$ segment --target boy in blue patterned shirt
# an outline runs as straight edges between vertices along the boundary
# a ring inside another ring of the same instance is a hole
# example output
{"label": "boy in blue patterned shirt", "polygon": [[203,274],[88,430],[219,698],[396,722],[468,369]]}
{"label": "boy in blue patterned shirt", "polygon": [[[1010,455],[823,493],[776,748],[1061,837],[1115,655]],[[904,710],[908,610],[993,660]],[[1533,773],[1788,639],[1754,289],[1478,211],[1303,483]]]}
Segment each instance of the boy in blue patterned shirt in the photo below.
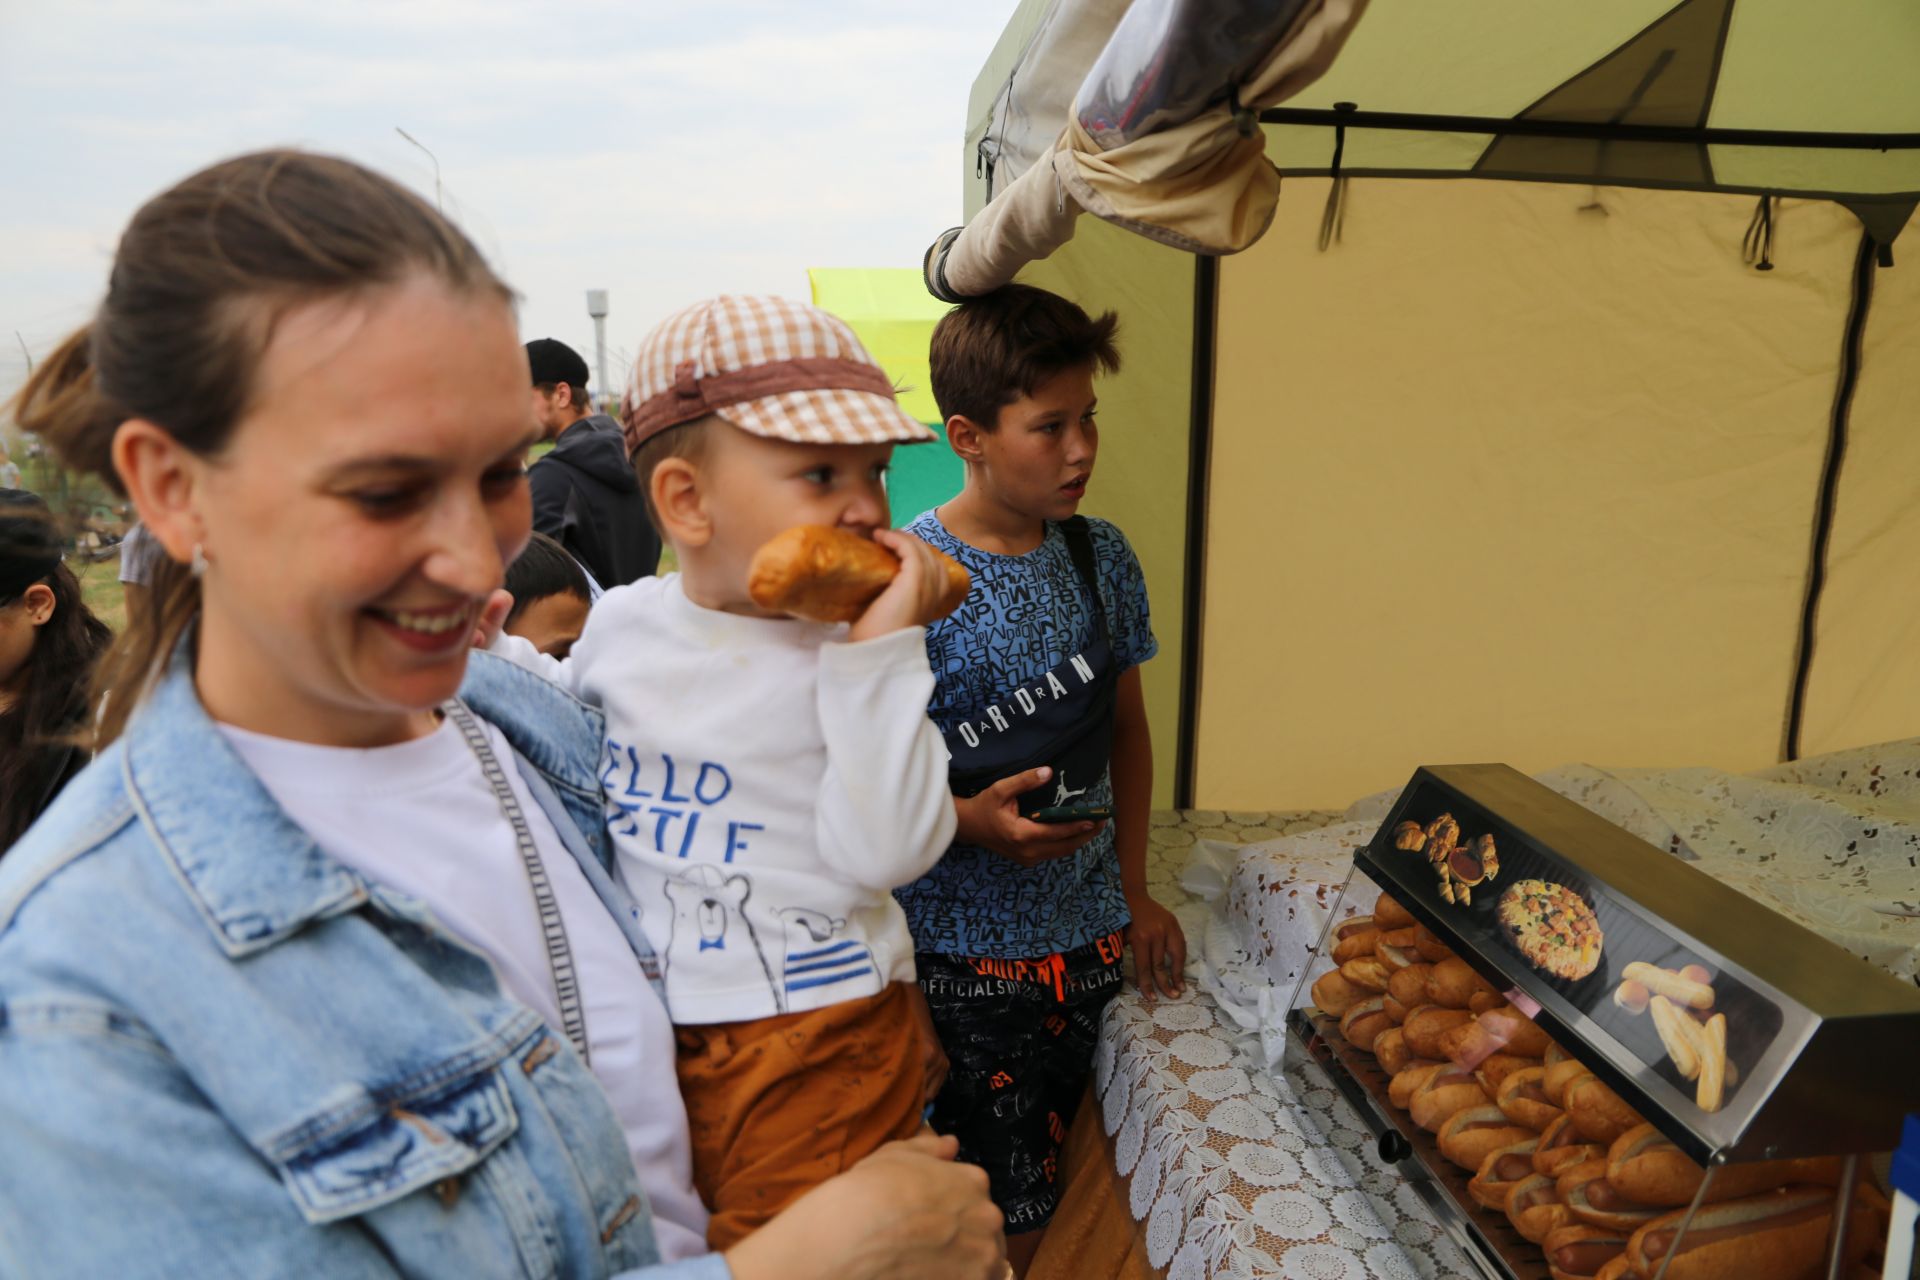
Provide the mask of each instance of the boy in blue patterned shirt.
{"label": "boy in blue patterned shirt", "polygon": [[1076,517],[1097,457],[1094,376],[1118,369],[1114,315],[1092,319],[1079,306],[1046,291],[1015,285],[960,305],[936,326],[931,346],[932,386],[953,448],[966,464],[965,488],[954,500],[915,519],[907,531],[959,560],[973,575],[974,589],[959,611],[928,627],[927,646],[937,685],[929,711],[946,739],[959,818],[955,842],[928,875],[897,892],[914,936],[919,978],[951,1067],[934,1107],[933,1127],[960,1137],[962,1158],[985,1166],[1005,1218],[1010,1260],[1023,1275],[1058,1201],[1058,1150],[1087,1082],[1103,1008],[1120,987],[1122,951],[1131,945],[1140,989],[1179,995],[1186,943],[1172,913],[1149,897],[1143,879],[1153,763],[1138,666],[1156,653],[1142,571],[1123,533],[1107,522]]}

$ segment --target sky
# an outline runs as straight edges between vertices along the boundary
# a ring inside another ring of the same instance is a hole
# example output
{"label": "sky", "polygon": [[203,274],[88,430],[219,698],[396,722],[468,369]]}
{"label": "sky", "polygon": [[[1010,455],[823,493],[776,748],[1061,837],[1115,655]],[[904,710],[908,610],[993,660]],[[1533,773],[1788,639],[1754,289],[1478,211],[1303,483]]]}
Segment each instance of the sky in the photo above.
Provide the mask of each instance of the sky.
{"label": "sky", "polygon": [[523,337],[556,336],[595,359],[584,291],[607,288],[610,381],[652,324],[684,304],[723,290],[806,296],[808,267],[914,266],[939,231],[961,221],[962,144],[969,87],[1016,5],[1009,0],[587,0],[0,0],[0,398],[25,376],[23,346],[37,358],[86,319],[102,294],[115,240],[137,206],[176,180],[221,157],[266,146],[299,145],[350,157],[433,195],[437,157],[442,202],[520,293]]}

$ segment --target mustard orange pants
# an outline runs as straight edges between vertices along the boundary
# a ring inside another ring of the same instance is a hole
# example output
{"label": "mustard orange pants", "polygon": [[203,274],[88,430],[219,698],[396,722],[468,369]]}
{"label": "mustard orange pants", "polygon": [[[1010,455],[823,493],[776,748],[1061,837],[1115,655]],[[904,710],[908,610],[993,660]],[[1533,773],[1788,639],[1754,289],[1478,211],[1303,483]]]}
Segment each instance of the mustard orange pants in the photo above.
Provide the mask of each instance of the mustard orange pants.
{"label": "mustard orange pants", "polygon": [[911,1001],[915,994],[905,983],[890,983],[881,994],[809,1011],[749,1021],[677,1027],[679,1083],[688,1114],[695,1186],[712,1212],[708,1232],[709,1246],[721,1251],[748,1235],[797,1198],[890,1141],[911,1137],[921,1128],[923,1108],[923,1044]]}

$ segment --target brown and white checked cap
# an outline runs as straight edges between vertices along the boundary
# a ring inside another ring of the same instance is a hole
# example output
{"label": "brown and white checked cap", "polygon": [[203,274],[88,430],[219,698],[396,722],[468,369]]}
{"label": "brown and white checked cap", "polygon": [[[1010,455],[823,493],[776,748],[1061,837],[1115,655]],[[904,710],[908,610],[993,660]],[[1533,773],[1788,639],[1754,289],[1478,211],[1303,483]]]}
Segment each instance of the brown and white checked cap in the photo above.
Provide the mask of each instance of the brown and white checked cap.
{"label": "brown and white checked cap", "polygon": [[891,382],[844,322],[821,309],[776,297],[725,295],[690,306],[665,320],[643,340],[622,416],[629,452],[663,431],[719,411],[729,422],[754,435],[798,443],[853,444],[932,441],[938,436],[899,407]]}

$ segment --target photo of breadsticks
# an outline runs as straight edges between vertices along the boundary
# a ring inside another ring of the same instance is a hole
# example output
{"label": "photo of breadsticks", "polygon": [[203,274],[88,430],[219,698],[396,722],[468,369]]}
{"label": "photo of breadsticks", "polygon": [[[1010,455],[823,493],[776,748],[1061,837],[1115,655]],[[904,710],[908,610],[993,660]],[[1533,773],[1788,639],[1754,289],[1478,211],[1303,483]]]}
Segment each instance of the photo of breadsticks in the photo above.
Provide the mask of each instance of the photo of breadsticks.
{"label": "photo of breadsticks", "polygon": [[1623,966],[1621,980],[1612,997],[1614,1005],[1635,1016],[1647,1015],[1667,1057],[1684,1080],[1695,1083],[1695,1103],[1703,1112],[1717,1112],[1724,1104],[1727,1089],[1738,1076],[1727,1056],[1727,1018],[1725,1012],[1713,1012],[1717,1000],[1709,969],[1694,963],[1675,970],[1636,960]]}

